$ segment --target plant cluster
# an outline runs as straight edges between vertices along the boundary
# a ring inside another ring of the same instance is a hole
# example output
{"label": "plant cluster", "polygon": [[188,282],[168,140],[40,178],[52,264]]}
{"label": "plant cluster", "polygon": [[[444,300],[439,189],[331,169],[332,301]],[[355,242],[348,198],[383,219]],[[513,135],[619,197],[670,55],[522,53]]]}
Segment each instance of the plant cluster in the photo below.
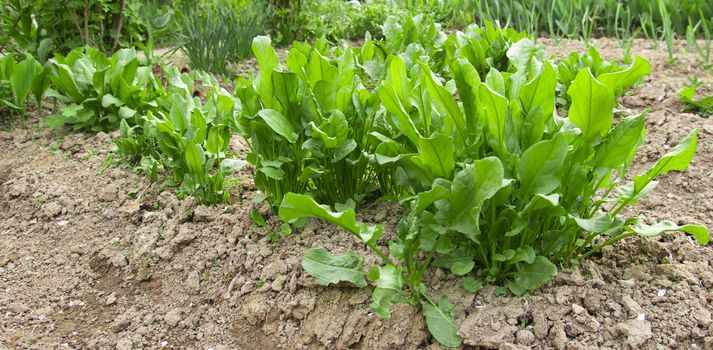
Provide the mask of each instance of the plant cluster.
{"label": "plant cluster", "polygon": [[[649,74],[649,62],[637,56],[626,66],[604,61],[595,49],[556,62],[525,34],[488,23],[447,35],[428,16],[388,16],[381,28],[384,40],[375,40],[369,35],[361,46],[333,47],[324,36],[313,44],[295,43],[282,64],[268,37],[256,37],[250,45],[260,67],[256,77],[236,80],[234,93],[226,92],[210,74],[142,64],[133,49],[122,49],[110,56],[87,46],[53,58],[48,78],[54,88],[47,94],[66,104],[62,113],[47,120],[50,125],[95,131],[119,128],[118,151],[154,179],[164,168],[170,172],[169,184],[207,204],[229,202],[231,184],[224,175],[249,163],[255,167],[254,182],[285,223],[316,216],[345,229],[381,259],[365,272],[364,259],[353,252],[335,256],[324,248],[313,248],[304,255],[301,266],[322,285],[346,281],[362,287],[373,281],[372,310],[384,317],[390,317],[392,303],[408,303],[423,310],[430,333],[446,347],[461,344],[448,299],[431,297],[429,268],[439,267],[463,278],[463,288],[474,293],[485,283],[497,284],[500,291],[521,295],[537,288],[556,275],[558,267],[573,264],[628,236],[656,236],[668,231],[683,231],[704,245],[710,240],[706,227],[665,221],[650,224],[635,216],[624,216],[622,212],[656,187],[658,175],[686,169],[694,156],[698,133],[695,129],[646,171],[632,175],[629,170],[645,136],[645,115],[615,115],[617,98]],[[0,86],[17,106],[37,84],[37,98],[46,82],[33,76],[47,70],[30,58],[20,62],[5,57],[0,65]],[[378,199],[396,199],[407,209],[394,235],[384,244],[384,227],[356,220],[356,205]],[[227,147],[236,132],[245,138],[251,150],[245,161],[231,158]],[[270,234],[273,239],[292,232],[287,224]],[[410,1],[411,6],[438,6],[434,0]],[[22,79],[12,76],[20,68]]]}
{"label": "plant cluster", "polygon": [[135,49],[121,49],[109,57],[100,51],[90,47],[83,47],[73,50],[65,56],[58,54],[52,59],[53,73],[51,77],[53,88],[47,94],[66,104],[60,114],[48,118],[47,124],[55,127],[70,125],[76,130],[106,131],[117,128],[122,120],[133,119],[144,114],[148,109],[156,106],[156,98],[164,91],[159,79],[153,75],[152,67],[140,65]]}
{"label": "plant cluster", "polygon": [[680,101],[684,103],[685,107],[685,110],[697,112],[703,117],[707,117],[713,114],[713,94],[698,98],[695,98],[696,93],[701,83],[700,81],[694,81],[692,84],[680,90],[678,94]]}
{"label": "plant cluster", "polygon": [[50,69],[41,65],[33,56],[28,56],[24,59],[18,62],[13,55],[0,57],[0,106],[21,114],[25,114],[25,106],[31,92],[41,113],[42,107],[42,100],[50,82]]}
{"label": "plant cluster", "polygon": [[184,2],[180,9],[179,23],[181,28],[178,38],[181,49],[187,56],[190,64],[193,68],[222,74],[226,72],[226,66],[228,62],[236,62],[250,55],[250,45],[254,37],[264,32],[264,27],[268,18],[268,14],[265,3],[261,1],[235,3],[209,0],[197,2]]}
{"label": "plant cluster", "polygon": [[138,42],[143,42],[146,28],[143,21],[145,14],[152,12],[147,8],[160,6],[154,1],[140,0],[35,0],[9,0],[7,5],[3,5],[5,16],[2,16],[0,30],[6,31],[19,47],[42,58],[46,57],[51,47],[63,53],[80,46],[89,45],[107,52],[112,52],[122,47],[129,47]]}
{"label": "plant cluster", "polygon": [[[52,127],[71,126],[76,130],[105,131],[119,128],[120,136],[115,142],[120,154],[139,167],[153,180],[164,168],[170,171],[169,185],[179,186],[181,193],[194,196],[201,203],[215,204],[229,202],[230,184],[226,182],[225,175],[242,167],[245,162],[229,158],[226,153],[236,125],[237,111],[237,99],[220,87],[216,78],[203,72],[182,73],[176,68],[164,68],[140,64],[134,49],[123,49],[110,56],[89,47],[74,49],[67,56],[57,55],[52,61],[52,72],[47,79],[52,81],[52,88],[47,94],[65,104],[60,114],[49,117],[45,122]],[[157,67],[165,82],[153,73]]]}
{"label": "plant cluster", "polygon": [[[236,93],[243,106],[239,127],[253,148],[248,160],[257,166],[256,185],[269,196],[272,206],[281,198],[279,214],[285,222],[312,216],[326,219],[351,233],[382,259],[365,273],[362,258],[351,252],[338,256],[316,247],[303,256],[302,267],[322,285],[348,281],[360,287],[375,281],[371,307],[382,316],[389,317],[391,303],[405,302],[423,308],[430,333],[445,346],[457,346],[461,341],[452,318],[452,305],[444,298],[432,298],[426,285],[428,268],[435,265],[463,278],[464,288],[474,292],[485,283],[497,283],[502,290],[520,295],[537,288],[557,274],[557,267],[575,263],[620,240],[635,235],[650,237],[671,230],[691,234],[702,245],[710,240],[705,226],[681,225],[668,221],[651,224],[621,214],[657,185],[656,177],[670,171],[684,171],[694,156],[698,130],[693,131],[649,169],[632,177],[628,170],[645,136],[645,114],[615,118],[616,97],[648,75],[648,62],[637,56],[629,67],[604,62],[593,49],[584,55],[572,56],[558,64],[544,57],[544,49],[528,40],[493,26],[447,36],[441,56],[411,55],[399,45],[375,55],[373,47],[389,47],[387,43],[366,42],[363,47],[335,49],[322,45],[296,45],[288,54],[286,67],[282,67],[267,38],[258,38],[252,46],[261,68],[256,80],[241,83]],[[356,221],[355,202],[384,195],[394,196],[409,208],[394,237],[385,246],[379,242],[384,228]],[[351,171],[370,185],[363,186],[346,183],[344,178],[323,177],[337,164],[353,167],[365,159],[365,171]],[[363,80],[351,70],[375,66],[370,61],[384,62],[383,74],[365,74],[376,81],[372,90],[362,88]],[[352,186],[344,189],[349,197],[325,197],[318,189],[331,186]],[[338,156],[327,152],[332,144]]]}

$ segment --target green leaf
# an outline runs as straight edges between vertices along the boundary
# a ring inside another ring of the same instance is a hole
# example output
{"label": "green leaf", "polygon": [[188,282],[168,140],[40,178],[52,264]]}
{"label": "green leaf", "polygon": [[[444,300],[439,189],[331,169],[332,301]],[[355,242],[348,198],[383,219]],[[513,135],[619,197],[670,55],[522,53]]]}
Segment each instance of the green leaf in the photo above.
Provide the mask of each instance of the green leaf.
{"label": "green leaf", "polygon": [[609,88],[614,94],[614,96],[622,96],[623,90],[633,86],[650,73],[650,64],[646,59],[640,56],[636,56],[632,65],[625,70],[602,74],[597,77],[597,80]]}
{"label": "green leaf", "polygon": [[460,110],[456,101],[450,92],[444,88],[440,82],[433,75],[426,64],[421,64],[422,70],[422,81],[424,81],[428,90],[432,102],[440,111],[445,112],[447,118],[450,122],[450,125],[455,125],[459,134],[462,138],[467,132],[466,122]]}
{"label": "green leaf", "polygon": [[256,208],[252,208],[250,212],[250,217],[254,224],[255,223],[257,226],[262,227],[266,227],[267,225],[263,215]]}
{"label": "green leaf", "polygon": [[401,291],[403,285],[402,272],[401,268],[389,264],[384,266],[374,265],[371,270],[369,274],[369,279],[376,281],[376,285],[378,288],[395,290],[396,291]]}
{"label": "green leaf", "polygon": [[75,80],[75,75],[67,65],[61,64],[55,64],[56,73],[53,77],[53,81],[56,88],[64,94],[70,97],[77,102],[83,100],[83,96]]}
{"label": "green leaf", "polygon": [[653,237],[658,236],[665,232],[672,231],[681,231],[692,235],[696,239],[699,244],[704,245],[710,241],[710,236],[706,227],[697,225],[678,225],[670,220],[665,220],[652,225],[647,225],[640,222],[630,226],[626,226],[625,229],[646,237]]}
{"label": "green leaf", "polygon": [[313,200],[310,196],[292,193],[287,193],[283,198],[283,200],[278,211],[280,218],[285,221],[289,221],[305,217],[319,217],[340,227],[357,236],[362,242],[371,244],[375,242],[381,235],[384,230],[380,225],[370,226],[356,220],[356,215],[354,210],[350,209],[340,212],[333,212],[328,206],[320,205]]}
{"label": "green leaf", "polygon": [[551,263],[548,259],[542,256],[537,256],[532,264],[526,264],[523,268],[518,270],[513,280],[508,282],[507,286],[514,295],[522,295],[529,291],[536,289],[548,281],[557,274],[557,269],[555,265]]}
{"label": "green leaf", "polygon": [[525,206],[522,212],[526,214],[532,213],[536,211],[552,209],[557,208],[562,208],[559,206],[560,196],[559,192],[547,195],[535,194]]}
{"label": "green leaf", "polygon": [[604,213],[604,214],[594,217],[586,219],[584,218],[572,217],[575,221],[579,227],[588,232],[597,233],[601,233],[607,231],[613,227],[617,223],[608,213]]}
{"label": "green leaf", "polygon": [[386,319],[391,319],[391,306],[393,302],[394,302],[398,295],[398,291],[391,289],[386,289],[376,287],[378,288],[374,288],[372,295],[372,302],[370,306],[374,312],[375,312],[380,316]]}
{"label": "green leaf", "polygon": [[460,100],[462,101],[464,112],[465,112],[467,128],[469,133],[475,133],[480,131],[481,123],[478,118],[477,103],[477,96],[481,82],[478,73],[472,65],[465,59],[458,59],[453,66],[453,74],[456,84]]}
{"label": "green leaf", "polygon": [[423,162],[435,176],[446,179],[450,179],[455,168],[455,148],[453,142],[446,136],[441,134],[428,138],[421,137],[419,140],[419,148],[420,156]]}
{"label": "green leaf", "polygon": [[199,181],[202,181],[203,177],[205,174],[203,166],[203,161],[204,157],[200,148],[200,146],[189,142],[186,146],[185,159],[189,172],[194,175],[197,176]]}
{"label": "green leaf", "polygon": [[567,143],[564,135],[560,133],[550,140],[540,141],[528,149],[523,153],[518,166],[518,177],[520,181],[520,190],[526,198],[531,194],[541,194],[545,195],[549,194],[560,186],[564,159],[567,153]]}
{"label": "green leaf", "polygon": [[470,272],[473,268],[475,264],[472,260],[467,262],[457,261],[456,261],[452,264],[450,268],[452,273],[456,275],[461,276],[466,274]]}
{"label": "green leaf", "polygon": [[449,201],[450,205],[450,209],[446,220],[452,228],[466,234],[473,239],[477,229],[477,225],[473,220],[477,219],[479,212],[479,208],[485,200],[491,198],[501,188],[506,184],[504,177],[504,170],[502,164],[498,158],[494,157],[490,157],[474,161],[473,165],[468,165],[462,170],[456,174],[451,186],[451,193]]}
{"label": "green leaf", "polygon": [[378,90],[378,95],[385,109],[396,117],[400,127],[400,131],[414,144],[418,144],[420,135],[409,115],[405,109],[393,85],[389,81],[383,80]]}
{"label": "green leaf", "polygon": [[523,107],[523,110],[529,114],[535,107],[540,107],[544,113],[546,117],[551,117],[555,107],[556,80],[556,73],[550,62],[546,62],[541,73],[534,79],[521,87],[519,97]]}
{"label": "green leaf", "polygon": [[36,62],[34,58],[29,57],[17,64],[9,80],[15,99],[16,105],[20,106],[24,105],[26,99],[32,87],[32,85],[35,75]]}
{"label": "green leaf", "polygon": [[239,159],[235,159],[227,158],[228,159],[223,159],[220,164],[220,167],[224,172],[229,173],[237,172],[238,171],[245,167],[248,163],[247,161]]}
{"label": "green leaf", "polygon": [[531,40],[524,38],[513,44],[508,50],[506,54],[513,66],[514,66],[526,76],[531,76],[531,72],[536,72],[540,70],[542,65],[540,58],[544,56],[544,46],[534,44]]}
{"label": "green leaf", "polygon": [[500,156],[504,156],[509,153],[505,143],[505,129],[507,121],[507,108],[508,102],[506,98],[494,91],[486,84],[481,84],[479,91],[479,99],[481,112],[485,117],[488,133],[488,140],[491,148],[497,151]]}
{"label": "green leaf", "polygon": [[610,170],[615,169],[631,161],[634,156],[636,151],[643,141],[645,134],[644,126],[645,122],[645,114],[640,114],[634,117],[622,119],[605,138],[603,143],[597,146],[594,157],[591,162],[598,175],[602,176]]}
{"label": "green leaf", "polygon": [[102,107],[107,108],[111,106],[121,107],[124,103],[118,98],[110,94],[107,94],[103,96],[101,101]]}
{"label": "green leaf", "polygon": [[254,38],[251,46],[259,65],[258,75],[255,81],[255,85],[262,101],[266,108],[274,108],[273,88],[272,75],[274,70],[278,68],[280,63],[279,58],[272,46],[270,38],[266,36],[258,36]]}
{"label": "green leaf", "polygon": [[614,96],[611,90],[596,80],[588,68],[581,71],[577,76],[568,89],[568,93],[572,101],[569,111],[569,119],[581,129],[584,136],[585,140],[591,141],[596,135],[604,136],[611,128],[613,117],[613,108],[615,100]]}
{"label": "green leaf", "polygon": [[324,285],[335,284],[344,281],[350,282],[361,288],[367,285],[364,275],[363,266],[363,258],[350,251],[343,255],[337,256],[331,254],[324,247],[310,249],[303,257],[301,264],[303,268],[309,275],[313,277],[318,284]]}
{"label": "green leaf", "polygon": [[275,110],[271,109],[263,109],[258,112],[258,116],[264,120],[270,128],[278,134],[284,137],[288,141],[292,143],[296,142],[298,138],[298,134],[294,130],[293,126],[287,118],[279,112]]}
{"label": "green leaf", "polygon": [[470,277],[466,277],[463,281],[463,285],[465,290],[471,293],[475,293],[480,290],[483,286],[483,285],[482,281],[474,279],[475,278]]}
{"label": "green leaf", "polygon": [[453,319],[453,305],[449,303],[445,296],[442,296],[437,305],[427,302],[423,303],[423,309],[429,331],[434,338],[441,344],[448,347],[456,347],[460,345],[463,340],[457,333],[457,327]]}
{"label": "green leaf", "polygon": [[640,192],[657,176],[672,171],[682,171],[686,170],[694,156],[697,144],[698,129],[694,129],[677,145],[658,160],[655,165],[650,168],[647,172],[642,175],[634,175],[634,192]]}
{"label": "green leaf", "polygon": [[283,179],[285,175],[285,171],[280,168],[279,168],[272,166],[263,166],[259,168],[259,171],[267,176],[267,177],[278,181]]}

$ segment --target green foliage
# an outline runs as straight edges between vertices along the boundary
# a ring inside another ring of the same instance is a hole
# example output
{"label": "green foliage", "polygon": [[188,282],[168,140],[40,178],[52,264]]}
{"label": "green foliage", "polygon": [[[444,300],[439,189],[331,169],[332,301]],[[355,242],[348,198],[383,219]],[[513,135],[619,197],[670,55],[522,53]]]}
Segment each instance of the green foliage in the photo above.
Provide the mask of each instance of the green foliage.
{"label": "green foliage", "polygon": [[463,341],[456,333],[456,328],[452,314],[452,306],[443,298],[436,304],[428,295],[426,286],[422,283],[423,274],[431,259],[432,255],[422,263],[417,258],[420,237],[412,232],[416,223],[405,220],[401,222],[397,238],[389,242],[389,249],[396,260],[392,261],[376,244],[384,231],[380,225],[371,226],[356,220],[354,209],[350,208],[335,213],[328,207],[317,204],[310,196],[288,193],[284,198],[279,210],[280,217],[286,221],[312,216],[319,217],[341,227],[365,244],[384,261],[382,265],[376,264],[371,266],[367,274],[363,269],[363,258],[350,251],[340,256],[334,256],[323,248],[313,248],[305,254],[302,260],[302,267],[320,284],[327,285],[344,281],[350,282],[359,287],[366,287],[366,277],[376,284],[372,296],[371,308],[384,318],[391,318],[391,304],[395,302],[407,303],[423,307],[428,327],[432,335],[441,343],[448,346],[457,346]]}
{"label": "green foliage", "polygon": [[52,47],[60,52],[64,53],[76,47],[87,45],[95,47],[102,51],[111,52],[117,48],[130,46],[134,43],[143,41],[144,28],[141,22],[141,9],[146,0],[68,0],[44,0],[30,1],[20,0],[29,7],[41,35],[51,40]]}
{"label": "green foliage", "polygon": [[678,94],[680,101],[684,103],[685,107],[685,110],[694,111],[698,113],[703,117],[707,117],[713,114],[713,94],[696,99],[695,97],[697,90],[701,83],[702,82],[696,81],[694,83],[680,90]]}
{"label": "green foliage", "polygon": [[47,119],[47,124],[54,127],[69,125],[78,130],[104,131],[117,128],[122,120],[127,120],[131,126],[137,123],[136,117],[142,115],[150,108],[156,107],[155,98],[161,94],[163,90],[159,80],[152,74],[152,67],[139,65],[135,49],[123,49],[108,57],[98,50],[88,47],[82,47],[72,51],[66,56],[57,54],[52,61],[53,71],[51,78],[54,89],[49,91],[48,95],[56,98],[66,105],[60,115],[55,115]]}
{"label": "green foliage", "polygon": [[308,1],[300,13],[298,21],[302,22],[300,36],[304,39],[325,37],[331,40],[336,41],[343,39],[353,39],[358,40],[363,39],[367,32],[377,38],[383,37],[381,25],[388,16],[396,13],[397,7],[386,1],[380,0],[365,2],[358,2],[338,0],[326,0],[322,1]]}
{"label": "green foliage", "polygon": [[[123,119],[120,129],[120,138],[115,141],[120,153],[134,163],[138,163],[145,172],[152,175],[165,168],[171,172],[170,184],[180,186],[180,192],[195,197],[198,202],[210,205],[229,202],[231,185],[226,181],[226,175],[243,167],[245,162],[230,158],[226,154],[234,128],[237,112],[235,99],[218,85],[217,81],[212,76],[198,72],[183,74],[174,69],[164,71],[168,79],[167,92],[156,98],[156,107],[147,110],[141,124],[131,126]],[[195,90],[204,91],[203,99],[193,96]]]}
{"label": "green foliage", "polygon": [[368,166],[368,134],[378,107],[376,96],[364,88],[355,72],[355,59],[351,49],[340,52],[326,50],[323,42],[313,46],[296,43],[287,56],[286,69],[280,67],[279,59],[267,37],[257,37],[253,43],[253,49],[259,65],[260,71],[255,81],[238,81],[236,92],[242,103],[242,111],[239,120],[241,134],[246,138],[251,150],[247,160],[256,166],[255,185],[269,196],[268,201],[276,209],[284,194],[290,192],[304,193],[311,192],[322,201],[329,203],[343,203],[349,199],[359,199],[370,190],[374,180]]}
{"label": "green foliage", "polygon": [[8,0],[4,5],[0,6],[0,39],[0,52],[10,44],[16,51],[36,56],[41,63],[46,62],[53,41],[47,35],[47,31],[39,27],[34,19],[35,9],[32,2],[28,2],[23,0]]}
{"label": "green foliage", "polygon": [[[656,186],[656,177],[671,171],[685,171],[696,149],[697,133],[696,129],[645,172],[631,176],[628,170],[645,136],[645,114],[614,120],[615,99],[649,72],[649,63],[638,56],[628,68],[602,61],[594,48],[584,55],[572,56],[556,67],[539,46],[513,32],[506,36],[488,35],[504,31],[488,27],[448,37],[445,57],[435,60],[424,54],[407,63],[408,55],[386,55],[383,59],[372,49],[379,44],[367,41],[355,56],[365,69],[370,57],[384,63],[382,74],[375,74],[377,99],[384,112],[376,112],[363,153],[373,152],[372,172],[393,180],[401,191],[394,194],[410,209],[401,221],[396,236],[388,242],[388,254],[377,243],[384,229],[357,221],[353,202],[328,202],[308,196],[307,186],[286,194],[287,188],[263,188],[268,195],[283,199],[278,214],[286,221],[312,216],[320,217],[347,230],[382,259],[365,274],[376,284],[372,297],[372,310],[388,318],[392,302],[405,302],[422,306],[430,332],[444,345],[460,345],[448,301],[435,302],[427,295],[423,279],[430,264],[464,277],[464,288],[475,291],[484,283],[498,283],[518,296],[534,290],[556,275],[558,266],[573,264],[622,239],[636,235],[651,237],[672,230],[691,234],[701,245],[710,241],[706,227],[692,225],[677,225],[669,221],[651,224],[620,214]],[[276,83],[277,56],[269,50],[255,50],[261,65],[253,99],[241,97],[244,106],[251,104],[257,119],[272,133],[272,148],[291,147],[304,153],[302,129],[309,122],[288,119],[293,113],[274,115],[270,110],[288,105],[262,96],[275,96],[285,83]],[[314,248],[302,265],[323,285],[346,280],[362,287],[363,261],[352,253],[337,257],[320,248]],[[304,65],[291,73],[304,74],[316,64]],[[437,76],[434,66],[449,80]],[[283,157],[294,161],[296,152]],[[301,160],[313,154],[298,153]],[[296,94],[297,101],[309,99]],[[317,52],[331,52],[323,47]]]}
{"label": "green foliage", "polygon": [[250,55],[250,44],[255,36],[262,33],[267,19],[263,2],[259,1],[242,4],[234,4],[215,1],[201,1],[197,4],[187,2],[182,6],[179,19],[181,26],[179,41],[182,50],[188,58],[192,68],[221,74],[226,72],[226,66],[229,61],[236,62]]}
{"label": "green foliage", "polygon": [[24,60],[17,62],[14,56],[10,55],[8,56],[0,57],[0,107],[5,107],[23,114],[25,113],[25,106],[31,92],[34,97],[36,103],[41,112],[42,106],[42,98],[49,85],[50,68],[42,66],[37,60],[28,55]]}
{"label": "green foliage", "polygon": [[615,98],[621,96],[625,90],[639,83],[644,77],[650,73],[650,65],[644,58],[637,56],[631,66],[627,67],[623,67],[615,62],[603,60],[596,48],[590,47],[585,54],[580,54],[576,52],[570,53],[568,57],[560,61],[557,66],[558,79],[560,83],[558,86],[558,103],[566,107],[570,102],[570,96],[566,93],[577,75],[582,69],[589,68],[591,73],[603,84],[607,86],[613,93]]}

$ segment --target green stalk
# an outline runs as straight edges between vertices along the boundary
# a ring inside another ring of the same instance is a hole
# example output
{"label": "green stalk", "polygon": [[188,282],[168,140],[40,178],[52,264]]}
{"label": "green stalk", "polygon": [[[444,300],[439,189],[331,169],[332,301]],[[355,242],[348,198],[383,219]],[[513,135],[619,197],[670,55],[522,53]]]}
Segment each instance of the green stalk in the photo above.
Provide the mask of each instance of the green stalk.
{"label": "green stalk", "polygon": [[580,257],[585,258],[598,251],[605,247],[617,242],[625,238],[636,235],[636,233],[634,232],[628,232],[614,237],[596,246]]}

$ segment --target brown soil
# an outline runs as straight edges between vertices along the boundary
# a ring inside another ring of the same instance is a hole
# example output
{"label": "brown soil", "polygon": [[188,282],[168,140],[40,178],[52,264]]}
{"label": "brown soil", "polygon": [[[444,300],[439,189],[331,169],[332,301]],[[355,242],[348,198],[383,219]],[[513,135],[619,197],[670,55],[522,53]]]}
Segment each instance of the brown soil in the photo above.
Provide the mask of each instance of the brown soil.
{"label": "brown soil", "polygon": [[[300,269],[300,257],[310,247],[321,245],[338,253],[351,248],[371,262],[376,259],[351,237],[329,225],[313,219],[303,232],[271,243],[263,229],[252,226],[250,218],[251,199],[259,195],[246,173],[232,206],[209,208],[197,205],[190,199],[179,201],[171,192],[153,184],[143,193],[149,182],[126,167],[104,167],[114,135],[89,135],[49,130],[32,118],[22,127],[0,134],[0,349],[275,349],[441,349],[428,335],[420,312],[402,304],[394,309],[392,321],[381,319],[368,308],[370,291],[345,285],[326,288],[317,285]],[[630,239],[605,250],[602,254],[563,272],[540,290],[524,297],[497,295],[490,285],[473,295],[462,290],[458,279],[450,279],[437,270],[431,277],[433,290],[447,295],[456,306],[455,317],[466,348],[646,348],[713,348],[713,246],[700,247],[683,234],[671,234],[652,240]],[[650,108],[647,142],[637,160],[637,172],[650,165],[695,126],[701,129],[697,156],[687,173],[663,175],[658,188],[629,212],[640,213],[648,221],[669,218],[713,226],[713,120],[682,112],[675,94],[694,74],[710,86],[712,78],[693,57],[682,51],[676,65],[668,68],[665,48],[651,49],[648,42],[636,41],[633,52],[649,58],[653,72],[645,85],[622,98],[623,106],[633,112]],[[392,232],[400,211],[395,205],[381,203],[360,210],[365,220],[382,222]],[[594,40],[608,59],[619,58],[622,51],[612,40]],[[567,41],[549,51],[559,54],[582,49],[582,43]]]}

